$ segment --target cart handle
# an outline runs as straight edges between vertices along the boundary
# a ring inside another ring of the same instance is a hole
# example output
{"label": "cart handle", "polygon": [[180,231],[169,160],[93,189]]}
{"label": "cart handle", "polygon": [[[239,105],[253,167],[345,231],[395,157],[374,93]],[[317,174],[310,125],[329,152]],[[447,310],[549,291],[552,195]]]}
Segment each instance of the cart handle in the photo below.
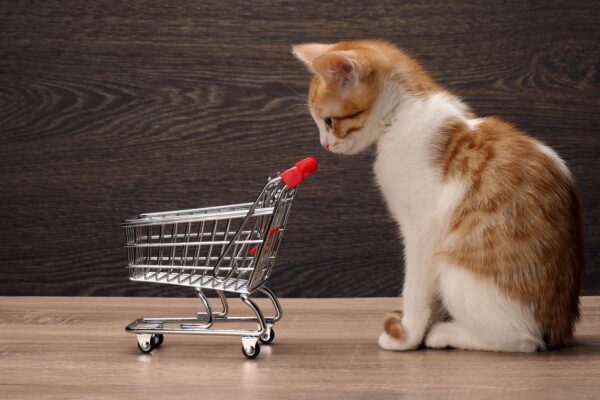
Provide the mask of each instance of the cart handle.
{"label": "cart handle", "polygon": [[295,166],[280,173],[280,176],[285,183],[289,188],[294,188],[301,183],[304,179],[312,174],[318,170],[318,164],[317,159],[310,157],[304,159],[297,162]]}

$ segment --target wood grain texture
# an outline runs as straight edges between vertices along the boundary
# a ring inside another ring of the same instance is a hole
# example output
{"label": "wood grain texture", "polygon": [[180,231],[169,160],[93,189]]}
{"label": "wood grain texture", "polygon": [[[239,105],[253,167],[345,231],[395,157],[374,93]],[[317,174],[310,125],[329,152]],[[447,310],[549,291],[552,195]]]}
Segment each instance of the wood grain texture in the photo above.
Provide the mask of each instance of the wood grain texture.
{"label": "wood grain texture", "polygon": [[388,215],[371,173],[372,153],[344,159],[321,151],[316,129],[297,94],[306,92],[309,74],[290,54],[291,43],[373,37],[392,40],[417,57],[439,82],[459,95],[481,115],[499,115],[553,146],[570,164],[581,192],[585,214],[588,273],[584,293],[600,293],[600,196],[598,168],[600,145],[600,3],[593,1],[499,2],[491,0],[413,1],[362,1],[359,6],[340,2],[264,1],[260,2],[106,1],[89,2],[48,0],[40,3],[0,1],[0,295],[183,295],[179,288],[128,283],[120,220],[135,213],[251,201],[267,175],[308,154],[320,158],[321,171],[299,192],[271,285],[278,294],[289,296],[393,296],[400,292],[402,264],[397,228]]}
{"label": "wood grain texture", "polygon": [[[247,360],[240,351],[240,338],[166,335],[164,345],[149,355],[143,355],[137,350],[135,336],[125,333],[124,326],[132,320],[143,315],[162,315],[181,316],[193,314],[200,304],[192,299],[3,297],[0,302],[0,397],[4,399],[174,399],[191,398],[214,399],[478,399],[505,398],[517,400],[597,399],[600,391],[600,297],[582,298],[583,314],[573,348],[529,354],[508,354],[451,350],[422,350],[400,353],[382,351],[376,346],[382,317],[386,311],[398,305],[399,300],[390,298],[334,299],[284,299],[282,303],[285,315],[276,326],[277,336],[272,346],[261,346],[261,354],[256,360]],[[234,304],[233,312],[238,310],[239,301]]]}

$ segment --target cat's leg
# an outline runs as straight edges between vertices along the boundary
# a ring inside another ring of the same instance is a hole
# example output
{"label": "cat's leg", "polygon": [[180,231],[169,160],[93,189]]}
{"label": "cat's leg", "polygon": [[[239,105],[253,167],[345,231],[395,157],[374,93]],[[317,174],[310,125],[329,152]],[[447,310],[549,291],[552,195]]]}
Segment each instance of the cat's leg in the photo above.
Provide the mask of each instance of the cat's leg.
{"label": "cat's leg", "polygon": [[462,349],[481,350],[487,350],[488,344],[484,339],[475,334],[467,328],[456,322],[439,322],[433,325],[432,325],[427,334],[425,341],[425,346],[429,348],[436,348],[438,349],[450,347]]}
{"label": "cat's leg", "polygon": [[[400,338],[403,334],[403,329],[401,323],[403,315],[402,309],[396,309],[389,312],[384,319],[384,333],[385,333],[393,338]],[[449,315],[442,302],[437,296],[431,308],[431,312],[430,319],[427,325],[428,327],[438,322],[448,321]],[[385,349],[385,342],[381,347]],[[385,340],[386,336],[382,334]]]}
{"label": "cat's leg", "polygon": [[534,318],[530,309],[518,301],[510,298],[500,291],[491,280],[475,276],[473,273],[464,268],[448,265],[441,265],[439,275],[439,286],[442,299],[452,318],[452,322],[440,322],[433,325],[430,329],[425,340],[425,346],[433,348],[441,348],[450,347],[463,349],[514,352],[532,352],[544,347],[541,335],[541,330]]}
{"label": "cat's leg", "polygon": [[468,328],[458,322],[438,322],[431,327],[427,334],[425,341],[425,346],[429,348],[435,348],[439,349],[448,347],[467,350],[503,351],[508,352],[534,352],[538,350],[539,344],[534,340],[527,338],[511,338],[512,334],[509,334],[499,340],[494,341],[484,336],[474,328]]}
{"label": "cat's leg", "polygon": [[406,235],[405,240],[405,258],[406,262],[405,273],[405,281],[403,291],[403,312],[396,311],[388,315],[384,322],[384,330],[381,334],[378,342],[380,347],[386,350],[409,350],[416,349],[422,342],[426,331],[431,321],[432,309],[436,299],[437,271],[433,262],[433,253],[429,235],[422,235],[423,240],[418,240],[418,236]]}

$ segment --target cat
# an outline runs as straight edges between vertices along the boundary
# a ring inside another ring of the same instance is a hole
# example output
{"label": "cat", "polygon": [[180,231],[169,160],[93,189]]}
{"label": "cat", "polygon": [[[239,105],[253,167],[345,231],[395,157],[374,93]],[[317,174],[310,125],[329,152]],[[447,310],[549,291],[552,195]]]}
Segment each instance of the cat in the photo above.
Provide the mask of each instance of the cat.
{"label": "cat", "polygon": [[460,100],[437,84],[419,64],[402,50],[387,42],[375,40],[362,40],[328,44],[310,43],[293,46],[293,54],[313,72],[308,95],[310,112],[319,129],[321,145],[329,152],[352,155],[375,145],[374,174],[392,215],[398,223],[404,244],[405,274],[402,296],[403,309],[386,316],[378,345],[385,350],[413,350],[423,345],[428,348],[448,348],[513,352],[530,352],[568,345],[572,340],[579,313],[579,290],[585,267],[584,262],[581,211],[572,175],[563,160],[549,147],[496,117],[478,117]]}

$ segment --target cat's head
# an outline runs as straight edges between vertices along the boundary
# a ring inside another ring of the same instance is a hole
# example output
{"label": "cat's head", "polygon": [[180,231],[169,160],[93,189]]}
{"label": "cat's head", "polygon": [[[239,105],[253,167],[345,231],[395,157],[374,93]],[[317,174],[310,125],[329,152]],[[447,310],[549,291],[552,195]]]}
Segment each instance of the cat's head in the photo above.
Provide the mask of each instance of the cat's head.
{"label": "cat's head", "polygon": [[314,75],[310,85],[308,100],[311,114],[320,130],[320,142],[325,149],[338,154],[355,154],[370,146],[385,131],[389,115],[401,96],[412,94],[417,95],[433,89],[435,85],[419,65],[404,53],[387,42],[366,40],[362,41],[342,42],[335,44],[324,44],[312,43],[293,46],[293,54],[303,62]]}

